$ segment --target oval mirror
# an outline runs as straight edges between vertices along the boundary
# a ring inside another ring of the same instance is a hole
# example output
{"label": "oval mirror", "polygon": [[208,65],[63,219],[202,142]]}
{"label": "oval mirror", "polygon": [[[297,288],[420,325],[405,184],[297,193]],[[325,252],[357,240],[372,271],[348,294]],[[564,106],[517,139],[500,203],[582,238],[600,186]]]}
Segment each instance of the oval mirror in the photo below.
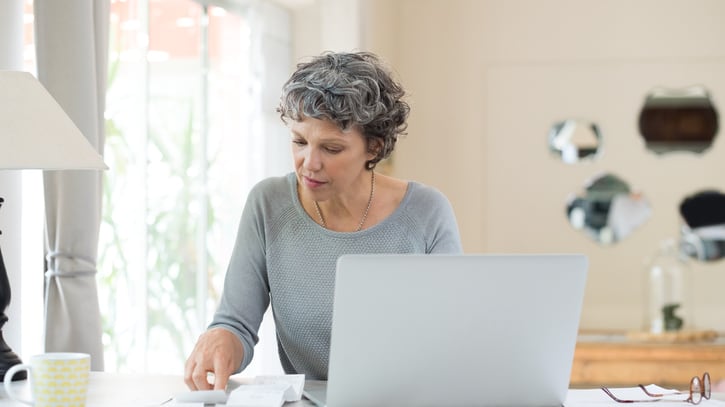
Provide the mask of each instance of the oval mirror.
{"label": "oval mirror", "polygon": [[587,121],[574,119],[569,119],[554,124],[549,131],[548,140],[549,147],[552,153],[560,158],[566,163],[575,163],[587,159],[592,159],[596,157],[599,152],[602,138],[599,128],[595,123]]}
{"label": "oval mirror", "polygon": [[621,241],[651,217],[651,209],[649,203],[641,193],[633,192],[627,182],[614,175],[606,173],[596,177],[586,184],[582,193],[572,198],[567,202],[566,211],[570,224],[590,238],[599,243],[606,245]]}
{"label": "oval mirror", "polygon": [[684,223],[681,229],[680,242],[680,248],[683,253],[694,259],[706,262],[719,260],[725,257],[725,194],[714,190],[704,190],[696,193],[684,199],[680,205],[680,210]]}
{"label": "oval mirror", "polygon": [[681,89],[655,88],[647,95],[639,116],[639,131],[645,142],[647,149],[658,154],[662,154],[677,151],[687,151],[700,153],[710,147],[718,130],[718,114],[707,90],[701,86],[693,86]]}

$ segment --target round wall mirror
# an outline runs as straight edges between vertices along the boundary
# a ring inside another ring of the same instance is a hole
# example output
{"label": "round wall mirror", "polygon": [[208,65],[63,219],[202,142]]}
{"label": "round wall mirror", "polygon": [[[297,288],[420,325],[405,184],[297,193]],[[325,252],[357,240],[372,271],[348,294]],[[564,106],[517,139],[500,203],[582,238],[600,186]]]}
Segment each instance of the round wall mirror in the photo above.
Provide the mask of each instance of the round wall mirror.
{"label": "round wall mirror", "polygon": [[621,241],[649,219],[651,215],[651,209],[649,203],[641,193],[633,192],[627,182],[614,175],[605,173],[586,183],[582,193],[568,200],[566,207],[566,212],[570,225],[598,243],[607,245]]}
{"label": "round wall mirror", "polygon": [[693,194],[685,198],[680,205],[680,210],[684,223],[681,229],[680,238],[680,248],[683,253],[691,258],[706,262],[716,261],[725,257],[725,194],[715,190],[705,190]]}
{"label": "round wall mirror", "polygon": [[599,128],[595,123],[583,120],[569,119],[554,124],[549,131],[548,142],[550,151],[564,162],[571,164],[584,160],[594,158],[599,154],[602,137]]}
{"label": "round wall mirror", "polygon": [[700,153],[710,147],[718,131],[718,114],[707,90],[701,86],[694,86],[681,89],[656,88],[648,93],[639,116],[639,131],[645,141],[647,149],[658,154],[663,154],[678,151],[686,151]]}

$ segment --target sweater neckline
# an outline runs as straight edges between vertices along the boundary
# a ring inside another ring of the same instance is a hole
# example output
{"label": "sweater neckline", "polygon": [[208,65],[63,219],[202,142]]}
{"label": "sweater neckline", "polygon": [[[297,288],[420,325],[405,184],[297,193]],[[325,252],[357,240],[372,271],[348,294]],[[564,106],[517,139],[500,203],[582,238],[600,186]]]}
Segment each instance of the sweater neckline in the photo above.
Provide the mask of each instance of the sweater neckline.
{"label": "sweater neckline", "polygon": [[391,214],[376,224],[368,228],[363,229],[359,231],[343,232],[335,231],[327,229],[321,226],[317,221],[307,214],[302,205],[297,192],[298,183],[296,173],[292,172],[287,175],[290,186],[290,190],[295,207],[298,212],[305,220],[309,224],[313,224],[320,230],[326,233],[340,235],[357,235],[372,231],[385,224],[399,217],[404,208],[408,203],[412,191],[415,187],[415,182],[411,181],[407,181],[406,191],[400,203]]}

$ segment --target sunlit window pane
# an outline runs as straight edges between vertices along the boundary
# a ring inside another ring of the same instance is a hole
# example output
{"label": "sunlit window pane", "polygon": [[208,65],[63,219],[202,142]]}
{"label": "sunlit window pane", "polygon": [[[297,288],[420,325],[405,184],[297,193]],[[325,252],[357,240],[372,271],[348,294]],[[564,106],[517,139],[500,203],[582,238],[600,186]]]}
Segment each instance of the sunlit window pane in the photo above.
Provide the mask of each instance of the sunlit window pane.
{"label": "sunlit window pane", "polygon": [[113,170],[106,175],[103,220],[99,250],[100,278],[99,290],[104,326],[106,368],[110,371],[144,371],[180,373],[183,369],[183,362],[199,334],[210,320],[219,298],[225,269],[233,244],[238,220],[248,190],[260,177],[254,169],[263,143],[253,142],[252,128],[259,111],[259,82],[252,70],[252,31],[247,15],[212,7],[205,10],[199,3],[189,0],[130,0],[112,3],[109,84],[107,107],[106,161]]}

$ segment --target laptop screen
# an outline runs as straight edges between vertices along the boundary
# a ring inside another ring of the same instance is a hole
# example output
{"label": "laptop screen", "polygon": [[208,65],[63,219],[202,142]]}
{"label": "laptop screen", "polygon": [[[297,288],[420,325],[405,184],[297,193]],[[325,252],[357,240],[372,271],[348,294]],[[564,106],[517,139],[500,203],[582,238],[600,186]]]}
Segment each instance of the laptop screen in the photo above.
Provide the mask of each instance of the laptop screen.
{"label": "laptop screen", "polygon": [[428,405],[465,406],[469,405],[526,406],[561,405],[567,393],[584,292],[588,263],[584,255],[356,255],[342,256],[338,261],[333,316],[327,401],[327,406],[384,405]]}

